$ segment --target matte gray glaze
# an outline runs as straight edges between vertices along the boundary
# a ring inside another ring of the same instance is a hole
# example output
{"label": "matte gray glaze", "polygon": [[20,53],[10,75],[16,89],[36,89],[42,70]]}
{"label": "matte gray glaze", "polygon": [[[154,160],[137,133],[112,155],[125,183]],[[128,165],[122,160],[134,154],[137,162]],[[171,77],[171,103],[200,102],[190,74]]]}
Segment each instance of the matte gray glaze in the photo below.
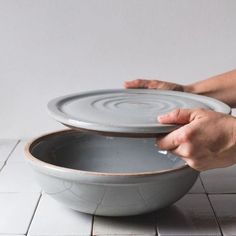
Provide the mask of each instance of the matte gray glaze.
{"label": "matte gray glaze", "polygon": [[122,136],[130,136],[130,134],[139,134],[153,136],[158,133],[167,133],[177,128],[178,126],[170,124],[161,124],[157,122],[157,116],[168,112],[176,108],[203,108],[225,113],[230,113],[230,107],[220,101],[207,97],[183,92],[159,90],[135,89],[119,89],[117,90],[100,90],[74,94],[54,99],[48,105],[49,111],[52,117],[58,121],[70,127],[75,128],[92,131],[113,133],[114,136],[117,133],[122,133]]}
{"label": "matte gray glaze", "polygon": [[154,139],[111,138],[89,134],[71,130],[67,130],[43,136],[33,141],[26,146],[26,159],[35,171],[36,176],[43,190],[57,200],[71,208],[83,212],[97,215],[116,216],[135,215],[159,209],[171,204],[183,196],[191,188],[198,176],[198,172],[192,169],[176,156],[160,153],[154,145]]}

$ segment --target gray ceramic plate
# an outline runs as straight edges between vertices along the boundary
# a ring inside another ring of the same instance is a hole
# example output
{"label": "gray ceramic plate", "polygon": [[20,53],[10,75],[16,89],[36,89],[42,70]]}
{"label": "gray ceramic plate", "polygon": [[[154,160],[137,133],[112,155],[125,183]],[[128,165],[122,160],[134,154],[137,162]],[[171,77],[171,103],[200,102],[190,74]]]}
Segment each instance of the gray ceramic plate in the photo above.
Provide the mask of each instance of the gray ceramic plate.
{"label": "gray ceramic plate", "polygon": [[207,97],[188,93],[172,91],[139,89],[120,89],[118,90],[101,90],[79,93],[57,98],[49,102],[48,106],[51,116],[58,121],[70,127],[90,131],[114,135],[131,136],[154,136],[159,133],[167,133],[177,128],[179,126],[162,124],[157,122],[157,116],[168,112],[176,108],[203,108],[225,113],[230,113],[230,107],[220,101]]}

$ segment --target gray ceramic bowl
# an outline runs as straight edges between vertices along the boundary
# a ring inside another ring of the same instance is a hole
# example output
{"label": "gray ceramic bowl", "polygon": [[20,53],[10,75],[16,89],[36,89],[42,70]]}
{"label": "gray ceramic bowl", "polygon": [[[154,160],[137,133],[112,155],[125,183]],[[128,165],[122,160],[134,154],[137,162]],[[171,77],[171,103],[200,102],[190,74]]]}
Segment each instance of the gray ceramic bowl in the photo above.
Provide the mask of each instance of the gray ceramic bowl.
{"label": "gray ceramic bowl", "polygon": [[199,173],[192,169],[176,156],[160,152],[154,145],[156,139],[108,137],[91,134],[70,130],[67,130],[46,135],[38,138],[29,143],[26,147],[26,159],[34,170],[37,178],[43,190],[54,198],[60,202],[73,209],[83,212],[97,215],[112,216],[119,216],[134,215],[148,212],[156,210],[172,204],[188,192],[194,183]]}

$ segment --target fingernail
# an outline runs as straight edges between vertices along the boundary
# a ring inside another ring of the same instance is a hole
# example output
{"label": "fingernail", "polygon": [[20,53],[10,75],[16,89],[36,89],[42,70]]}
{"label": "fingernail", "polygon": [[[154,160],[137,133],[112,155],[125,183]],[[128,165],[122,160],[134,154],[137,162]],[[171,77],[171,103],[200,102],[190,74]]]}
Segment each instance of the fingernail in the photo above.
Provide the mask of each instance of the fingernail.
{"label": "fingernail", "polygon": [[157,119],[160,123],[161,121],[165,116],[166,118],[166,115],[165,115],[161,115],[157,117]]}

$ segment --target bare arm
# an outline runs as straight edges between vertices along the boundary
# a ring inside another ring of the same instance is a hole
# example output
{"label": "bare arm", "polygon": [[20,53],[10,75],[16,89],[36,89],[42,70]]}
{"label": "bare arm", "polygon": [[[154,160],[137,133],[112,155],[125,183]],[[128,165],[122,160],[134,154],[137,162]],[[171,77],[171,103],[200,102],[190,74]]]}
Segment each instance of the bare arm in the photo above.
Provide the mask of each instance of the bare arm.
{"label": "bare arm", "polygon": [[218,99],[226,103],[230,106],[232,107],[236,107],[236,70],[235,70],[228,72],[209,78],[205,80],[199,81],[193,84],[184,86],[184,91],[202,95],[204,95]]}
{"label": "bare arm", "polygon": [[226,103],[232,107],[236,107],[236,70],[235,70],[222,74],[188,85],[177,84],[169,82],[157,80],[152,80],[138,79],[130,81],[126,81],[124,85],[127,88],[139,88],[158,89],[173,90],[189,92],[193,93],[207,96],[215,98],[220,100]]}

